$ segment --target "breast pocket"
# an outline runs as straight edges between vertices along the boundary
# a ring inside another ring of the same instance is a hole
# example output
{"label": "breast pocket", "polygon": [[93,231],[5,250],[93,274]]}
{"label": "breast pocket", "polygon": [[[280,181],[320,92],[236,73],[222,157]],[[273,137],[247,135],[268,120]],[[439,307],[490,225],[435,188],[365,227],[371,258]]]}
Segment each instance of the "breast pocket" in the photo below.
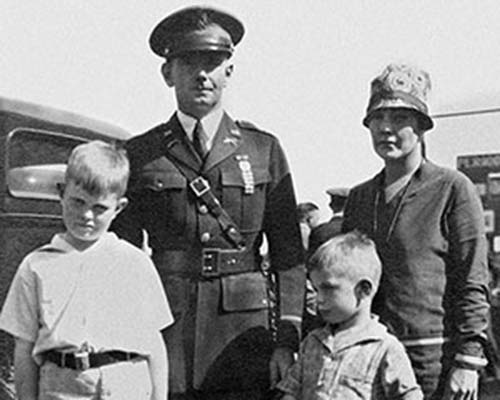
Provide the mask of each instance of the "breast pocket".
{"label": "breast pocket", "polygon": [[238,169],[223,171],[221,175],[222,183],[222,200],[223,206],[228,212],[242,231],[253,232],[261,230],[266,204],[266,193],[267,185],[271,179],[269,172],[266,169],[252,168],[253,184],[244,181],[242,172]]}
{"label": "breast pocket", "polygon": [[153,171],[145,171],[142,175],[140,181],[140,198],[138,199],[142,205],[142,212],[146,216],[145,221],[148,231],[154,235],[159,231],[167,230],[167,234],[175,235],[179,235],[185,232],[188,201],[187,196],[187,181],[185,177],[178,172],[174,171],[155,170]]}

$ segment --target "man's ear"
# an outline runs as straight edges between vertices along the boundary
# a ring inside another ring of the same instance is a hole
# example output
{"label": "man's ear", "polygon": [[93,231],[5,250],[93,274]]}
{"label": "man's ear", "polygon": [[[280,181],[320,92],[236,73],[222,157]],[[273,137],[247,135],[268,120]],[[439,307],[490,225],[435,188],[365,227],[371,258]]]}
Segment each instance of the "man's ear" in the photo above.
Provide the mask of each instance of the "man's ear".
{"label": "man's ear", "polygon": [[127,198],[126,197],[123,197],[119,198],[117,206],[115,211],[116,215],[118,214],[125,209],[129,202]]}
{"label": "man's ear", "polygon": [[232,64],[230,64],[226,66],[225,70],[225,74],[227,78],[230,78],[232,76],[234,69],[234,65]]}
{"label": "man's ear", "polygon": [[171,77],[172,64],[172,60],[167,60],[161,67],[161,71],[163,78],[169,88],[174,86],[174,84]]}

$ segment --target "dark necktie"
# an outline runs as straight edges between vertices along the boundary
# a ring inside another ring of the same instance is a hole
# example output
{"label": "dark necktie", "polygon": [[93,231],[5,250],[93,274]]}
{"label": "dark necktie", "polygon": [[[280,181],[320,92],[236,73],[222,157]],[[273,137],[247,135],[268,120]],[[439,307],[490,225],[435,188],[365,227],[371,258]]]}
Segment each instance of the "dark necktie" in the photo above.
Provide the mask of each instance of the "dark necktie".
{"label": "dark necktie", "polygon": [[199,155],[202,160],[204,160],[208,152],[207,143],[208,138],[204,130],[201,122],[197,120],[193,133],[193,145],[195,149]]}

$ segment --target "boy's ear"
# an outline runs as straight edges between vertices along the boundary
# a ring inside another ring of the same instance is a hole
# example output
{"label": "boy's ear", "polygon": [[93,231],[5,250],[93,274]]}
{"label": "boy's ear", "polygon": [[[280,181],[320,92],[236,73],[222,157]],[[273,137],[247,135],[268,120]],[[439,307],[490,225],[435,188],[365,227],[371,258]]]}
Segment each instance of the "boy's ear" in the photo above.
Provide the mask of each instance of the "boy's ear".
{"label": "boy's ear", "polygon": [[356,289],[358,296],[360,299],[364,297],[372,296],[373,294],[374,286],[372,282],[368,279],[364,278],[359,281],[356,286]]}
{"label": "boy's ear", "polygon": [[116,214],[117,214],[124,210],[128,204],[129,202],[127,198],[125,197],[121,197],[120,199],[119,197],[118,203],[116,209]]}
{"label": "boy's ear", "polygon": [[163,78],[169,88],[174,86],[174,84],[171,78],[172,62],[172,60],[168,61],[168,59],[161,67],[161,71]]}

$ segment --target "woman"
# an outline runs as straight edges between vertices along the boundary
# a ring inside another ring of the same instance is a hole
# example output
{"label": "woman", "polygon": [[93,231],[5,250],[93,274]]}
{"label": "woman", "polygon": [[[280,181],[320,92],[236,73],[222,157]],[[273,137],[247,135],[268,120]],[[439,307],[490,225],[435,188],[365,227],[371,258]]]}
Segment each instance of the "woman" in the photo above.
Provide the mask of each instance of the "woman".
{"label": "woman", "polygon": [[345,211],[343,232],[356,228],[368,234],[376,243],[383,265],[383,277],[374,310],[405,345],[420,384],[427,399],[475,399],[477,395],[478,370],[486,364],[483,352],[488,311],[487,295],[487,244],[484,232],[481,204],[473,185],[462,173],[435,165],[425,157],[424,133],[433,127],[433,122],[429,115],[426,101],[431,85],[429,75],[424,71],[403,64],[391,64],[372,82],[370,100],[363,123],[370,131],[374,151],[384,162],[384,169],[373,178],[357,186],[350,192]]}

